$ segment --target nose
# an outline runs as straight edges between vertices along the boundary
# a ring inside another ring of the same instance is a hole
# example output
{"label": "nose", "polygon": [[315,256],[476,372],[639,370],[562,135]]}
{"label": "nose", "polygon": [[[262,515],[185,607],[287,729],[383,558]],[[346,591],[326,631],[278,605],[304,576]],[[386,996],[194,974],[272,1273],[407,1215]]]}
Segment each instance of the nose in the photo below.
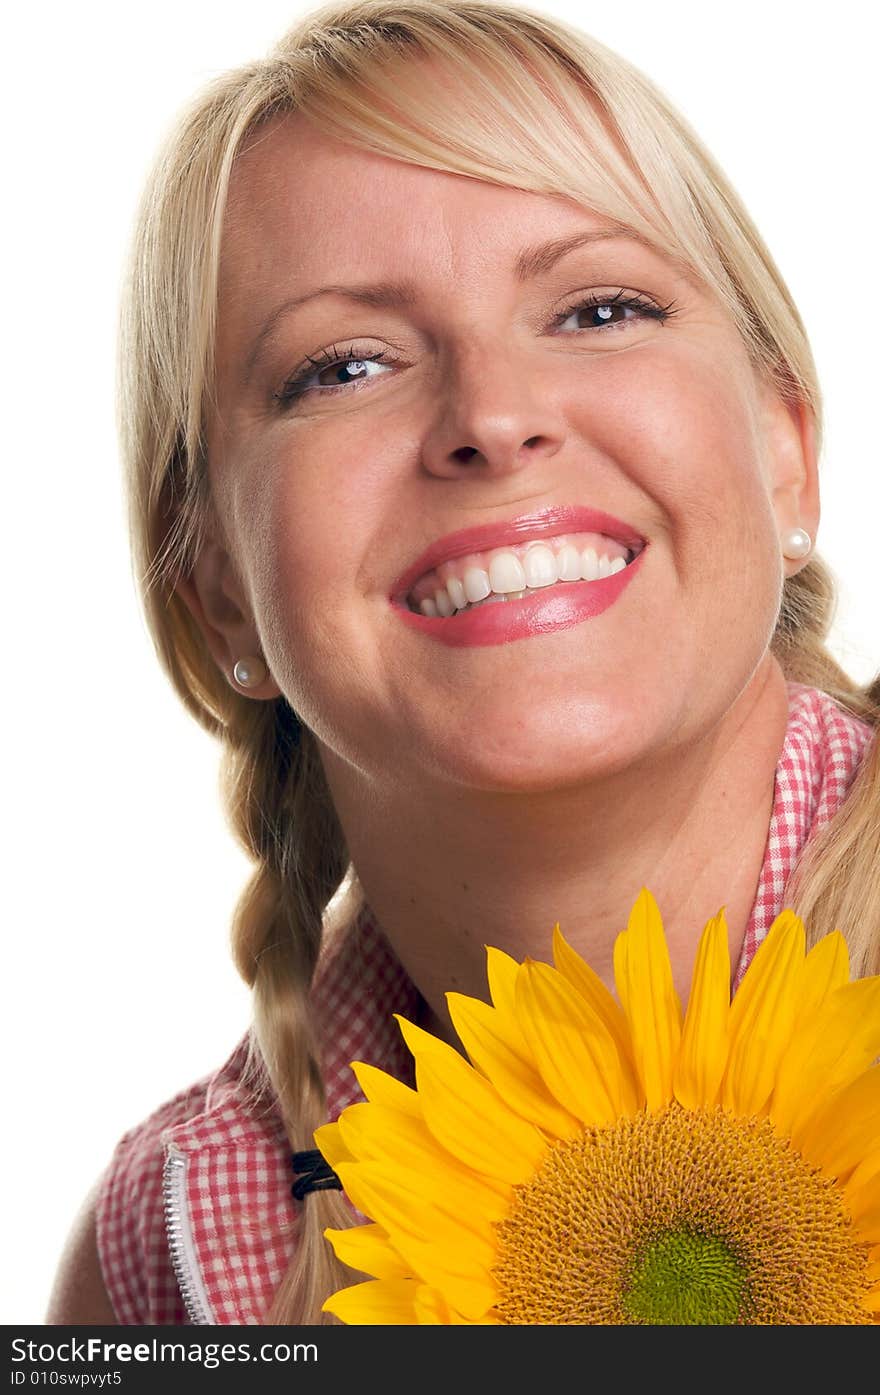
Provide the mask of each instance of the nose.
{"label": "nose", "polygon": [[425,470],[436,477],[484,479],[514,474],[556,454],[565,440],[565,423],[560,409],[554,404],[552,389],[527,353],[495,342],[470,345],[456,354],[442,388],[433,422],[423,442],[422,457]]}

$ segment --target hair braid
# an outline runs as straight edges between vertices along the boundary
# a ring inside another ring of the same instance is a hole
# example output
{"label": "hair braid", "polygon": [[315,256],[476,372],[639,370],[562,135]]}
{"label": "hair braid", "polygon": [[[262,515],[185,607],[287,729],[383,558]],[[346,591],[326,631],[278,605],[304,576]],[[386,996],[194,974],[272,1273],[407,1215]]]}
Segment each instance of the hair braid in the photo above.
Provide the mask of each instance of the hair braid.
{"label": "hair braid", "polygon": [[773,641],[773,650],[789,680],[821,689],[862,720],[875,724],[880,693],[880,675],[865,688],[855,682],[836,661],[827,646],[837,601],[837,591],[832,574],[820,557],[814,555],[803,569],[787,580]]}
{"label": "hair braid", "polygon": [[[292,1151],[314,1147],[313,1132],[327,1117],[319,1044],[309,1004],[309,993],[322,939],[327,905],[340,887],[348,867],[347,849],[311,735],[303,728],[297,741],[297,719],[283,696],[272,703],[244,702],[235,728],[225,743],[221,774],[222,795],[231,827],[257,866],[236,907],[231,930],[233,958],[243,978],[253,987],[254,1020],[248,1076],[257,1100],[271,1092],[276,1096]],[[321,1322],[320,1304],[330,1288],[352,1280],[351,1272],[337,1261],[322,1236],[325,1225],[350,1223],[351,1214],[339,1194],[319,1193],[299,1209],[296,1263],[290,1267],[272,1308],[290,1322]]]}
{"label": "hair braid", "polygon": [[852,976],[864,976],[880,972],[880,784],[880,674],[864,687],[852,681],[827,649],[827,639],[834,614],[836,594],[833,578],[823,561],[815,556],[807,566],[787,581],[773,647],[788,679],[821,689],[830,695],[839,705],[876,728],[872,745],[837,815],[806,846],[786,886],[786,903],[804,920],[809,944],[839,928],[848,942]]}

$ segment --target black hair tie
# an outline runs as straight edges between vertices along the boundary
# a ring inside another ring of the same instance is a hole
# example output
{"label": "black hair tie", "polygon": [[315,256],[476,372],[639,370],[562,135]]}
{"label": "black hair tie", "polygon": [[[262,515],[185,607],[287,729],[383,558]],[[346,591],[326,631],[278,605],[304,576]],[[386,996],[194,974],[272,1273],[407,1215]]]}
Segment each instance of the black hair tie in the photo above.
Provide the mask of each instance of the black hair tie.
{"label": "black hair tie", "polygon": [[291,1188],[291,1193],[296,1200],[301,1201],[309,1192],[333,1189],[342,1190],[342,1184],[338,1176],[326,1161],[318,1149],[296,1152],[291,1155],[292,1168],[297,1177]]}

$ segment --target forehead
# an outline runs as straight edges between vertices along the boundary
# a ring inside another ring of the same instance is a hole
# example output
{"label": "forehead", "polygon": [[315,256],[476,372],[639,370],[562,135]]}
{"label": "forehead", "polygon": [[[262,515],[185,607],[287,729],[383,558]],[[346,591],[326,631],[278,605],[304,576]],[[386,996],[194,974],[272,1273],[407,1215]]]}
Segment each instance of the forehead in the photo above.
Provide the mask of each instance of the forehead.
{"label": "forehead", "polygon": [[321,132],[300,113],[277,120],[256,135],[237,158],[231,179],[221,259],[221,297],[253,296],[255,290],[282,277],[298,285],[324,275],[332,266],[334,278],[376,276],[419,275],[420,267],[450,274],[493,269],[503,246],[518,247],[541,235],[562,236],[582,229],[610,227],[609,221],[562,196],[538,194],[432,169],[355,148]]}

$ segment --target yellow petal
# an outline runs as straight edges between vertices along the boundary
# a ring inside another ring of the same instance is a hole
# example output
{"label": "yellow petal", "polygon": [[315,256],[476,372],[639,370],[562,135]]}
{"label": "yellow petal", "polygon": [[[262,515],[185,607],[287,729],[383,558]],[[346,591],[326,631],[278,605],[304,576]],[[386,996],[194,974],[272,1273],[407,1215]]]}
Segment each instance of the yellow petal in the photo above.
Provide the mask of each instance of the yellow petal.
{"label": "yellow petal", "polygon": [[516,986],[520,964],[509,955],[497,949],[488,948],[488,975],[493,1008],[497,1015],[495,1024],[514,1051],[532,1065],[530,1052],[519,1019],[516,1003]]}
{"label": "yellow petal", "polygon": [[495,1008],[515,1018],[516,1013],[515,998],[515,988],[519,965],[517,961],[503,951],[492,947],[487,947],[487,966],[490,995]]}
{"label": "yellow petal", "polygon": [[575,950],[565,940],[557,923],[554,929],[553,946],[554,963],[557,969],[563,976],[584,998],[603,1023],[615,1042],[621,1058],[629,1063],[634,1072],[631,1038],[625,1016],[620,1006],[597,974]]}
{"label": "yellow petal", "polygon": [[381,1069],[365,1063],[353,1062],[351,1067],[361,1089],[367,1100],[417,1116],[421,1115],[417,1092]]}
{"label": "yellow petal", "polygon": [[380,1279],[391,1279],[412,1277],[410,1270],[391,1245],[386,1231],[376,1223],[337,1229],[328,1228],[323,1232],[339,1260],[353,1269]]}
{"label": "yellow petal", "polygon": [[[438,1186],[436,1180],[416,1177],[390,1163],[341,1164],[340,1175],[346,1193],[366,1216],[375,1221],[387,1232],[392,1247],[405,1259],[409,1258],[408,1242],[414,1241],[443,1255],[451,1272],[468,1277],[481,1276],[493,1263],[497,1248],[492,1222],[502,1218],[506,1209],[490,1203],[485,1209],[452,1186]],[[419,1271],[419,1276],[431,1282],[429,1276]]]}
{"label": "yellow petal", "polygon": [[660,912],[653,895],[643,886],[630,914],[627,929],[617,937],[614,950],[614,969],[617,992],[628,1022],[633,1045],[633,1054],[649,1112],[657,1111],[670,1103],[673,1096],[673,1072],[679,1049],[681,1032],[681,1008],[673,983],[671,968]]}
{"label": "yellow petal", "polygon": [[408,1115],[372,1102],[353,1104],[344,1110],[338,1120],[339,1128],[352,1160],[391,1159],[398,1165],[422,1171],[426,1169],[461,1171],[431,1133],[421,1116]]}
{"label": "yellow petal", "polygon": [[868,1209],[876,1204],[880,1204],[880,1138],[875,1137],[873,1144],[849,1178],[844,1188],[847,1199],[861,1210]]}
{"label": "yellow petal", "polygon": [[423,1284],[419,1286],[415,1301],[417,1319],[420,1325],[462,1325],[465,1320],[451,1308],[445,1297],[440,1291]]}
{"label": "yellow petal", "polygon": [[850,1208],[861,1241],[870,1245],[880,1242],[880,1199],[877,1198],[875,1189],[873,1200],[868,1209],[862,1209],[864,1198],[860,1197],[855,1199],[855,1204]]}
{"label": "yellow petal", "polygon": [[641,1105],[641,1099],[628,1065],[621,1060],[613,1039],[603,1023],[571,984],[549,965],[528,961],[521,967],[517,984],[517,1001],[520,1019],[536,1065],[548,1088],[566,1109],[588,1126],[611,1124],[624,1114],[634,1114]]}
{"label": "yellow petal", "polygon": [[830,992],[810,1021],[804,1021],[780,1064],[770,1115],[779,1132],[795,1133],[807,1125],[811,1115],[831,1094],[844,1087],[870,1067],[880,1053],[880,975],[854,981]]}
{"label": "yellow petal", "polygon": [[875,1067],[860,1075],[834,1095],[810,1115],[806,1124],[791,1132],[792,1145],[809,1161],[820,1168],[825,1176],[845,1181],[880,1137],[880,1067]]}
{"label": "yellow petal", "polygon": [[863,1307],[872,1312],[880,1313],[880,1286],[870,1291],[861,1301]]}
{"label": "yellow petal", "polygon": [[496,1009],[478,1000],[455,993],[446,994],[453,1025],[474,1066],[492,1083],[512,1110],[556,1138],[574,1138],[582,1132],[582,1125],[552,1097],[531,1060],[525,1056],[525,1041],[520,1030],[514,1037],[506,1028],[509,1020]]}
{"label": "yellow petal", "polygon": [[524,1182],[532,1176],[544,1157],[547,1145],[539,1130],[509,1109],[494,1087],[451,1047],[398,1016],[406,1042],[416,1059],[417,1085],[425,1121],[436,1139],[466,1166],[510,1184]]}
{"label": "yellow petal", "polygon": [[338,1291],[325,1301],[321,1310],[332,1314],[346,1324],[357,1325],[416,1325],[417,1319],[414,1305],[419,1284],[413,1279],[378,1279],[364,1282]]}
{"label": "yellow petal", "polygon": [[471,1320],[478,1320],[497,1300],[497,1288],[489,1273],[497,1257],[497,1239],[490,1219],[474,1212],[466,1214],[453,1192],[444,1190],[431,1203],[417,1190],[420,1179],[394,1172],[390,1164],[343,1164],[340,1174],[346,1192],[366,1215],[378,1218],[392,1245],[412,1271],[421,1280],[440,1290],[454,1308]]}
{"label": "yellow petal", "polygon": [[353,1156],[345,1144],[338,1123],[325,1124],[316,1129],[313,1135],[315,1144],[330,1167],[335,1169],[338,1163],[353,1160]]}
{"label": "yellow petal", "polygon": [[501,1214],[509,1205],[512,1193],[509,1185],[466,1168],[439,1143],[422,1118],[416,1118],[369,1102],[349,1106],[340,1116],[339,1125],[353,1158],[359,1161],[389,1161],[401,1175],[410,1174],[417,1189],[429,1197],[439,1190],[455,1194],[461,1204],[484,1210],[491,1208]]}
{"label": "yellow petal", "polygon": [[428,1285],[442,1295],[451,1308],[457,1312],[466,1323],[482,1323],[499,1298],[497,1286],[488,1271],[463,1275],[456,1272],[454,1258],[448,1250],[444,1252],[437,1247],[424,1245],[406,1236],[403,1242],[406,1247],[406,1256]]}
{"label": "yellow petal", "polygon": [[714,1107],[727,1062],[728,1042],[728,1020],[730,1004],[730,958],[726,918],[723,909],[706,925],[699,942],[677,1064],[674,1075],[675,1096],[683,1107],[690,1110]]}
{"label": "yellow petal", "polygon": [[418,1289],[415,1304],[417,1319],[420,1325],[451,1325],[452,1321],[451,1310],[448,1303],[441,1293],[427,1285],[421,1284]]}
{"label": "yellow petal", "polygon": [[728,1064],[721,1090],[721,1104],[742,1117],[755,1117],[766,1109],[775,1085],[780,1064],[790,1049],[805,955],[805,936],[803,924],[789,909],[777,917],[757,951],[733,1000],[729,1017],[730,1042]]}
{"label": "yellow petal", "polygon": [[797,1016],[799,1021],[804,1020],[809,1021],[831,992],[847,983],[850,978],[848,948],[843,935],[837,930],[822,937],[807,953],[801,978],[800,999]]}

